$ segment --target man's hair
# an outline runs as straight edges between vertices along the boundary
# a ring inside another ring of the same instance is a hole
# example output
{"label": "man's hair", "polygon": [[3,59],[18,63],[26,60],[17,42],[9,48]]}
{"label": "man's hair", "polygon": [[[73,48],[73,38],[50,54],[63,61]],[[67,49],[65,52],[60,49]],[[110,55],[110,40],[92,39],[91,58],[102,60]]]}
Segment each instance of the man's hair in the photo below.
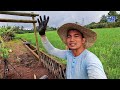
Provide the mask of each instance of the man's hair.
{"label": "man's hair", "polygon": [[68,32],[72,30],[76,30],[76,31],[80,32],[80,33],[83,39],[84,37],[83,32],[82,34],[79,30],[75,29],[69,29],[67,33],[68,35]]}

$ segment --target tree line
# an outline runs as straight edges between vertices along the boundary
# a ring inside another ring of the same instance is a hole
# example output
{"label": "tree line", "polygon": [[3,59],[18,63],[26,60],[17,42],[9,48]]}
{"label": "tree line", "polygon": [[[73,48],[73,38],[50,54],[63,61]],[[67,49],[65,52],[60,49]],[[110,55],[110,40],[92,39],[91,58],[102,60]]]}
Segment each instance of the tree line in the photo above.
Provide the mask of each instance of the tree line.
{"label": "tree line", "polygon": [[[98,23],[94,22],[91,23],[87,25],[85,25],[85,27],[93,29],[96,28],[109,28],[120,27],[120,14],[119,14],[115,11],[109,11],[107,15],[102,15],[100,21]],[[115,17],[115,21],[113,22],[108,22],[107,18],[111,16],[114,16]]]}

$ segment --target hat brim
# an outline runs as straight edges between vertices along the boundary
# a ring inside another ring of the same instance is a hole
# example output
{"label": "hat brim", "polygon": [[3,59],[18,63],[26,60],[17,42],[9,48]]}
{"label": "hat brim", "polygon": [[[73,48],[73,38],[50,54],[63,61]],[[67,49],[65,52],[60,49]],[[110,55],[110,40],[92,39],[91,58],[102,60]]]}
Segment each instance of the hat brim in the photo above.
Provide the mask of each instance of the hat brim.
{"label": "hat brim", "polygon": [[83,35],[86,40],[85,44],[85,48],[88,48],[92,46],[96,40],[97,38],[97,34],[93,31],[89,29],[74,23],[69,23],[62,25],[57,31],[57,32],[61,39],[66,45],[68,43],[66,42],[67,34],[68,30],[75,29],[79,30]]}

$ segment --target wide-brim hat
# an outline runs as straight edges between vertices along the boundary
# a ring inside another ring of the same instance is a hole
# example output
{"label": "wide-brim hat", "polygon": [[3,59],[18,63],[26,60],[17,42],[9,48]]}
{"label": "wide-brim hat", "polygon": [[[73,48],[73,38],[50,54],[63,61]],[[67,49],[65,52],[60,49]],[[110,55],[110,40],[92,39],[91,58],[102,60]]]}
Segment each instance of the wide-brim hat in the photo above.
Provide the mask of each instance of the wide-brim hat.
{"label": "wide-brim hat", "polygon": [[66,38],[67,38],[67,34],[68,30],[75,29],[75,30],[79,30],[83,35],[86,40],[85,44],[85,48],[88,48],[92,46],[95,42],[97,38],[97,34],[93,31],[80,25],[73,23],[67,23],[58,28],[57,32],[63,42],[67,45]]}

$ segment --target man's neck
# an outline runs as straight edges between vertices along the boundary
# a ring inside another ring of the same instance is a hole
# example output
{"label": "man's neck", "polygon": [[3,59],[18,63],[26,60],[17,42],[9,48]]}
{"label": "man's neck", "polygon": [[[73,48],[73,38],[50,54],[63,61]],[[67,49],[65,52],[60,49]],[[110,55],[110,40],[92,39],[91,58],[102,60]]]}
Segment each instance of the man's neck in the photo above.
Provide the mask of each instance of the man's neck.
{"label": "man's neck", "polygon": [[79,48],[81,49],[72,50],[72,52],[75,57],[80,55],[85,49],[86,48]]}

